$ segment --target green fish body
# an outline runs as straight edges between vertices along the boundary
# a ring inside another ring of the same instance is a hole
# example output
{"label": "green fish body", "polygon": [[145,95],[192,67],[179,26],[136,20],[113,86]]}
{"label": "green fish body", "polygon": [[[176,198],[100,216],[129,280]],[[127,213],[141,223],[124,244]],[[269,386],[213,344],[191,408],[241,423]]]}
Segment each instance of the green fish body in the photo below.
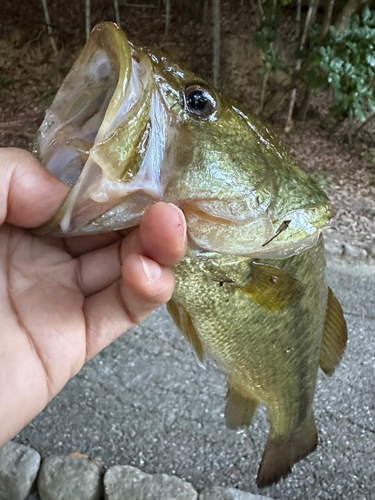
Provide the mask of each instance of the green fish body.
{"label": "green fish body", "polygon": [[325,264],[321,232],[332,220],[332,208],[326,195],[307,174],[298,169],[273,132],[239,104],[223,96],[204,81],[165,57],[134,46],[114,24],[102,23],[94,29],[84,49],[57,94],[36,137],[34,152],[45,167],[72,188],[57,213],[36,231],[41,235],[70,235],[94,234],[135,227],[151,204],[161,200],[176,204],[186,215],[189,242],[189,253],[174,269],[176,288],[168,309],[177,325],[191,343],[200,363],[208,353],[228,375],[226,419],[229,428],[248,426],[259,402],[266,405],[270,421],[270,432],[258,476],[258,486],[270,485],[289,473],[293,464],[315,449],[317,437],[312,409],[318,366],[330,375],[341,358],[346,344],[346,327],[339,304],[324,282]]}
{"label": "green fish body", "polygon": [[257,483],[261,487],[271,484],[289,473],[293,464],[315,449],[317,442],[317,435],[312,408],[319,363],[327,374],[331,374],[342,356],[346,342],[346,328],[340,306],[324,281],[325,261],[323,243],[321,239],[314,247],[288,259],[282,260],[257,260],[241,257],[207,254],[188,256],[174,267],[176,283],[173,297],[167,307],[176,324],[191,343],[199,361],[203,362],[205,353],[209,354],[228,375],[228,390],[226,412],[227,425],[231,428],[248,427],[259,403],[265,404],[270,422],[270,432],[259,471]]}

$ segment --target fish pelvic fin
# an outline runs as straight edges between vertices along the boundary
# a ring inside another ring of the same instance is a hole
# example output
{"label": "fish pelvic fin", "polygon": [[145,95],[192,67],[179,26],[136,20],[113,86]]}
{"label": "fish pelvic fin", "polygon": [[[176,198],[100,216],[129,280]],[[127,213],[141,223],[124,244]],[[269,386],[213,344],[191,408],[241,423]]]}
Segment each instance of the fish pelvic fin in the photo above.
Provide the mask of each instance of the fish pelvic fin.
{"label": "fish pelvic fin", "polygon": [[265,309],[271,311],[278,311],[286,308],[303,296],[304,292],[304,287],[302,283],[291,275],[275,267],[263,264],[259,264],[253,263],[252,268],[252,273],[250,282],[244,286],[239,288],[249,296],[252,300]]}
{"label": "fish pelvic fin", "polygon": [[331,288],[328,289],[327,307],[320,354],[319,365],[326,375],[331,376],[341,360],[345,350],[347,342],[347,326],[344,318],[342,309],[340,304],[332,292]]}
{"label": "fish pelvic fin", "polygon": [[298,428],[293,430],[288,436],[269,436],[267,441],[258,473],[257,480],[257,487],[262,488],[277,483],[281,478],[285,478],[291,471],[293,465],[304,458],[316,449],[317,445],[317,432],[313,413],[311,413],[301,424]]}
{"label": "fish pelvic fin", "polygon": [[182,332],[184,336],[190,344],[193,350],[196,357],[197,361],[200,366],[204,367],[205,354],[202,343],[196,330],[194,326],[190,315],[183,306],[172,299],[171,298],[167,304],[167,309],[173,320],[178,329]]}
{"label": "fish pelvic fin", "polygon": [[249,426],[251,422],[259,403],[258,401],[245,394],[228,379],[228,387],[225,411],[225,418],[226,424],[229,429],[237,429],[247,427]]}

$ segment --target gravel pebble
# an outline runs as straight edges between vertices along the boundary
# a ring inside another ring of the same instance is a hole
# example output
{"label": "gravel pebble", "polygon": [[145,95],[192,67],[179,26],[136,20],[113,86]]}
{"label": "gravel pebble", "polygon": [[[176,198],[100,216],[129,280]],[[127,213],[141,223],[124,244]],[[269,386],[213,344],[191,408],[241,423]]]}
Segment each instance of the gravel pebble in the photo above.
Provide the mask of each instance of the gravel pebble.
{"label": "gravel pebble", "polygon": [[326,253],[330,256],[335,257],[342,257],[343,251],[343,245],[338,242],[334,241],[329,241],[325,240],[324,245]]}
{"label": "gravel pebble", "polygon": [[199,495],[199,500],[272,500],[267,497],[253,494],[232,488],[214,487],[203,490]]}
{"label": "gravel pebble", "polygon": [[100,468],[97,464],[80,454],[74,454],[67,456],[61,456],[49,457],[43,461],[38,480],[38,484],[39,494],[42,500],[99,500],[102,495],[102,476]]}
{"label": "gravel pebble", "polygon": [[41,459],[40,455],[36,451],[29,447],[10,441],[5,446],[0,449],[0,497],[5,500],[25,500],[29,494],[37,476]]}
{"label": "gravel pebble", "polygon": [[136,468],[128,466],[114,466],[107,471],[104,478],[105,500],[197,500],[198,494],[190,484],[176,477],[164,474],[148,475]]}
{"label": "gravel pebble", "polygon": [[355,261],[360,262],[362,262],[366,260],[368,256],[367,251],[363,248],[358,247],[345,243],[344,246],[344,255]]}

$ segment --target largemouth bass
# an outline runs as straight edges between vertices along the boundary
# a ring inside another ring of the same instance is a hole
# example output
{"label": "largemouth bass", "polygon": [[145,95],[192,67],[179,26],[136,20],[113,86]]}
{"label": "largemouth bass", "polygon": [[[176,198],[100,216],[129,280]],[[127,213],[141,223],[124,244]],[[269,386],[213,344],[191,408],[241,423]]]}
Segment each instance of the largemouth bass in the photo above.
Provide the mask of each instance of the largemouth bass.
{"label": "largemouth bass", "polygon": [[134,46],[114,24],[104,22],[94,29],[84,49],[56,96],[37,135],[34,152],[46,168],[72,188],[53,218],[37,230],[39,234],[72,235],[92,234],[135,227],[152,204],[160,200],[174,203],[182,209],[188,223],[189,253],[174,269],[176,288],[167,310],[192,346],[200,363],[207,352],[229,376],[226,419],[230,428],[248,426],[259,403],[266,404],[270,422],[270,432],[256,482],[260,487],[272,484],[289,473],[293,464],[316,448],[317,436],[312,407],[319,364],[330,375],[341,358],[346,344],[346,327],[341,308],[324,281],[325,265],[321,231],[332,220],[332,209],[327,197],[311,178],[296,166],[273,132],[239,104],[223,96],[204,81],[165,57]]}

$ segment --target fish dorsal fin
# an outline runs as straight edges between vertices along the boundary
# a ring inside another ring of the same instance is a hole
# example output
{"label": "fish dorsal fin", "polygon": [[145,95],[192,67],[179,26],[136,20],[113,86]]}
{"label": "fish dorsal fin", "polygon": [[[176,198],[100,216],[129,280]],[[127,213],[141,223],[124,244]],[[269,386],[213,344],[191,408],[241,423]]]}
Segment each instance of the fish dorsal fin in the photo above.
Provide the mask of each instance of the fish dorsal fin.
{"label": "fish dorsal fin", "polygon": [[226,424],[229,429],[237,429],[247,427],[249,426],[251,422],[259,403],[258,401],[248,396],[246,396],[237,388],[231,382],[228,378],[228,387],[225,411],[225,416]]}
{"label": "fish dorsal fin", "polygon": [[189,313],[186,310],[181,304],[177,303],[172,299],[167,303],[167,309],[177,327],[178,327],[188,341],[192,347],[196,357],[197,361],[200,366],[204,366],[204,362],[205,356],[203,346],[190,317]]}
{"label": "fish dorsal fin", "polygon": [[270,311],[277,311],[285,308],[297,300],[301,298],[304,292],[304,287],[302,283],[291,275],[275,267],[262,264],[253,263],[251,278],[250,282],[244,286],[239,288],[248,295],[257,304]]}
{"label": "fish dorsal fin", "polygon": [[320,354],[319,364],[324,373],[329,376],[332,375],[335,369],[339,363],[344,353],[347,341],[347,326],[344,318],[342,309],[340,304],[332,292],[331,288],[328,289],[327,307]]}

